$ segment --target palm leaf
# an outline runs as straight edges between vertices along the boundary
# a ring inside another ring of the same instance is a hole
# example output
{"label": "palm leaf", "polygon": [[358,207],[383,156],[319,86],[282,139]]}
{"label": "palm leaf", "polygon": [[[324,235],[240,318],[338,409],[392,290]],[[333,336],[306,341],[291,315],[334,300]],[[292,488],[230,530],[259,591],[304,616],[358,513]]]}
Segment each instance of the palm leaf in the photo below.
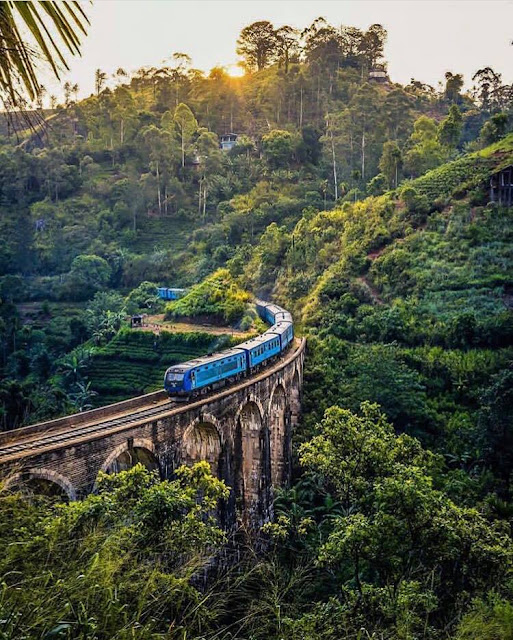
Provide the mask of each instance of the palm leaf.
{"label": "palm leaf", "polygon": [[[20,1],[9,0],[0,2],[0,87],[1,99],[15,107],[23,103],[24,94],[33,101],[41,89],[36,71],[36,62],[41,59],[48,63],[56,77],[59,78],[59,68],[68,68],[66,58],[68,54],[79,55],[81,38],[86,32],[86,25],[90,23],[79,2],[62,0],[58,1]],[[22,27],[27,34],[29,41],[22,36]]]}

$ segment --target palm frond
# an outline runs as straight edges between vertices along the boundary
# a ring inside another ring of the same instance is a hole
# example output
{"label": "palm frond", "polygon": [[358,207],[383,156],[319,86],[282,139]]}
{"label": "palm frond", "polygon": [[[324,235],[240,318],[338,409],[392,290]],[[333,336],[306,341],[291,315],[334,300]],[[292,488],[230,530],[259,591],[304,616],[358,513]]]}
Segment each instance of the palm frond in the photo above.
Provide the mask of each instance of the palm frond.
{"label": "palm frond", "polygon": [[67,69],[66,55],[79,55],[81,38],[86,32],[86,26],[90,23],[78,1],[21,1],[7,0],[0,2],[0,90],[2,101],[16,107],[22,106],[25,96],[34,101],[40,90],[40,85],[37,73],[37,62],[41,60],[48,64],[58,79],[61,67]]}

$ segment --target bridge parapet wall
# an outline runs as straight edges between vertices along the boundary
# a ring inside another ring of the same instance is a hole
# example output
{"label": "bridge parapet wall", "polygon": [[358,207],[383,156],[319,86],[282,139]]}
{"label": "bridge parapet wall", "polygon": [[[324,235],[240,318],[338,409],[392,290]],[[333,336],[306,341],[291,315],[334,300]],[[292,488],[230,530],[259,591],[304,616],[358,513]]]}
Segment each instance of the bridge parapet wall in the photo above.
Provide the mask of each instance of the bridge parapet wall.
{"label": "bridge parapet wall", "polygon": [[27,436],[61,430],[71,427],[89,423],[95,423],[123,413],[128,413],[132,410],[167,399],[166,393],[162,390],[148,394],[128,399],[128,400],[83,412],[66,416],[49,421],[39,423],[0,433],[0,446],[4,444],[18,440]]}

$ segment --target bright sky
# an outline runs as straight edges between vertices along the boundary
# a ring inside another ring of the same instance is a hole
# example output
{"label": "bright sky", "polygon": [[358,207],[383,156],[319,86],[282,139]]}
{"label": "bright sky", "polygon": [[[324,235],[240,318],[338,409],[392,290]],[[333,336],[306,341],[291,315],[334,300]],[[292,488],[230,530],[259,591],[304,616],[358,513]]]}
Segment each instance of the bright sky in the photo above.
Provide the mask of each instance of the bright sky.
{"label": "bright sky", "polygon": [[[391,80],[407,84],[411,77],[436,86],[446,71],[463,72],[467,86],[471,86],[471,77],[477,69],[488,66],[503,74],[503,82],[513,83],[513,0],[197,0],[96,0],[92,6],[88,2],[83,5],[91,20],[89,35],[84,41],[82,58],[71,59],[71,70],[63,79],[79,84],[81,97],[93,92],[95,69],[100,68],[111,75],[119,66],[130,72],[144,66],[158,66],[174,52],[184,52],[192,57],[194,67],[207,71],[215,65],[228,66],[238,62],[235,51],[237,37],[243,27],[257,20],[270,20],[276,27],[286,24],[300,28],[307,26],[318,16],[323,16],[333,25],[346,24],[364,29],[374,23],[381,23],[389,32],[386,52]],[[56,83],[46,82],[50,92],[62,95]]]}

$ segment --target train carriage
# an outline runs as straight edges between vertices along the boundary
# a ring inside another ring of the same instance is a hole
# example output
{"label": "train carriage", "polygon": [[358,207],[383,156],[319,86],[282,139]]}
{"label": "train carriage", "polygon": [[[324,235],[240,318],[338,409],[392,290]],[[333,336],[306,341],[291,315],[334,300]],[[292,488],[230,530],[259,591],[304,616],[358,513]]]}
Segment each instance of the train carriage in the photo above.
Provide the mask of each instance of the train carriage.
{"label": "train carriage", "polygon": [[175,288],[160,287],[157,289],[158,297],[165,300],[176,300],[183,296],[186,291],[185,289]]}
{"label": "train carriage", "polygon": [[281,351],[281,344],[280,337],[275,334],[270,334],[267,332],[254,338],[238,345],[237,348],[245,350],[248,369],[253,369],[254,367],[262,365],[263,363],[279,354]]}
{"label": "train carriage", "polygon": [[257,311],[262,318],[272,325],[282,320],[285,321],[292,322],[292,317],[290,313],[279,306],[275,304],[257,300],[256,305]]}
{"label": "train carriage", "polygon": [[281,350],[285,350],[292,340],[293,340],[294,336],[293,324],[288,321],[279,321],[270,328],[265,334],[274,334],[279,336],[280,340]]}
{"label": "train carriage", "polygon": [[199,390],[209,388],[230,378],[235,379],[244,374],[247,368],[246,355],[243,350],[235,348],[215,354],[203,357],[178,365],[170,367],[166,372],[164,380],[165,390],[172,395],[187,395]]}
{"label": "train carriage", "polygon": [[263,334],[238,345],[231,349],[170,367],[165,373],[164,382],[165,389],[171,397],[188,397],[202,391],[207,391],[227,382],[236,380],[259,367],[264,366],[282,353],[294,339],[294,332],[292,318],[290,313],[277,305],[256,300],[256,309],[261,318],[266,321],[272,326]]}

